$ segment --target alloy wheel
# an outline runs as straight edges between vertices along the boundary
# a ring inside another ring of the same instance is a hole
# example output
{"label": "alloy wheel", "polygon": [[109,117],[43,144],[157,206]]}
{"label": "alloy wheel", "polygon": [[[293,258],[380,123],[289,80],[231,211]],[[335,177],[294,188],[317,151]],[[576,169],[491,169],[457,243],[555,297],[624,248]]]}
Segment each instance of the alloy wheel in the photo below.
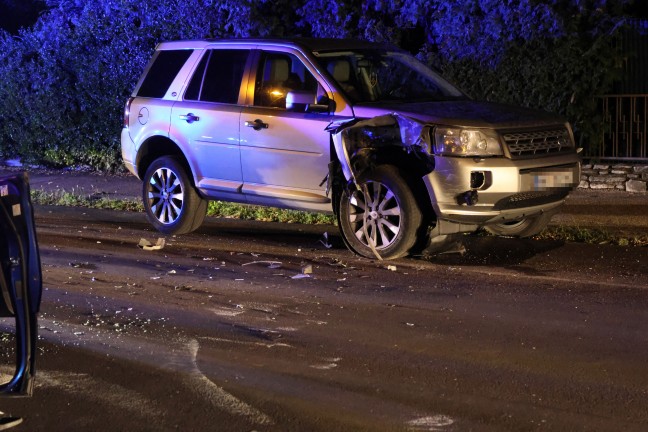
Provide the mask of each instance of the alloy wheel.
{"label": "alloy wheel", "polygon": [[401,209],[394,193],[386,186],[380,182],[370,181],[363,185],[361,190],[354,191],[348,202],[349,208],[349,220],[354,232],[355,237],[365,246],[379,250],[389,247],[395,240],[401,230]]}
{"label": "alloy wheel", "polygon": [[149,180],[148,196],[151,212],[160,223],[165,224],[171,224],[177,221],[181,214],[183,209],[184,199],[184,193],[181,181],[176,173],[171,168],[163,167],[156,170]]}

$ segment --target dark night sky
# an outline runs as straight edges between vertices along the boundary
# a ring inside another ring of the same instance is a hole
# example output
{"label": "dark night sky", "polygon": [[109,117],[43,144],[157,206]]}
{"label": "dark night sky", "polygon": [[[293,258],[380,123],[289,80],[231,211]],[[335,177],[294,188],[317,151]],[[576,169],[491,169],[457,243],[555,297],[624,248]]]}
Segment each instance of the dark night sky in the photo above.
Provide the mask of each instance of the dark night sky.
{"label": "dark night sky", "polygon": [[0,28],[8,31],[13,34],[17,33],[18,29],[22,27],[29,27],[35,22],[39,14],[45,7],[44,2],[39,0],[0,0]]}
{"label": "dark night sky", "polygon": [[[0,28],[4,29],[15,35],[20,28],[32,26],[42,11],[46,8],[44,0],[0,0]],[[648,20],[648,1],[644,0],[635,0],[634,5],[630,7],[627,11],[630,15]]]}

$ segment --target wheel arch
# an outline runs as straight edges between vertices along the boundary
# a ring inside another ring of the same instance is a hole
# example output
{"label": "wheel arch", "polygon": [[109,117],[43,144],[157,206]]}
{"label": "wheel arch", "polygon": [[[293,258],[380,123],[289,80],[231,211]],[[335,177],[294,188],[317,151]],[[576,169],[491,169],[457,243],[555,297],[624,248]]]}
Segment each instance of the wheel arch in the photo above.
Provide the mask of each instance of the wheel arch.
{"label": "wheel arch", "polygon": [[164,156],[174,156],[179,160],[185,169],[193,185],[195,186],[195,181],[193,171],[189,162],[181,148],[177,144],[167,137],[161,136],[154,136],[147,139],[140,147],[137,154],[136,162],[138,177],[143,178],[149,166],[158,158]]}
{"label": "wheel arch", "polygon": [[382,148],[377,153],[376,160],[378,164],[386,164],[393,165],[398,169],[399,173],[407,183],[412,190],[414,196],[424,217],[428,220],[436,219],[423,178],[431,170],[429,160],[423,159],[428,157],[414,152],[407,152],[403,147],[397,146]]}
{"label": "wheel arch", "polygon": [[[436,215],[431,204],[428,192],[423,177],[433,169],[427,156],[408,151],[400,145],[395,145],[369,149],[364,156],[367,166],[374,167],[381,165],[391,165],[395,166],[412,191],[426,222],[431,223],[436,220]],[[331,192],[333,200],[333,211],[336,216],[339,212],[338,197],[348,185],[341,168],[342,162],[338,158],[331,142],[331,156],[332,160],[329,171]],[[363,180],[361,172],[358,180]]]}
{"label": "wheel arch", "polygon": [[[414,196],[414,190],[402,175],[402,170],[393,164],[380,164],[366,171],[366,175],[357,180],[362,184],[378,182],[379,186],[372,186],[371,192],[366,188],[341,190],[339,198],[340,206],[337,216],[338,224],[343,239],[348,248],[358,254],[367,258],[392,259],[401,257],[410,253],[420,241],[420,229],[424,221],[423,216],[418,205],[418,201]],[[372,247],[369,237],[373,238],[376,243]],[[384,229],[377,229],[380,224]],[[364,216],[361,215],[364,208]]]}

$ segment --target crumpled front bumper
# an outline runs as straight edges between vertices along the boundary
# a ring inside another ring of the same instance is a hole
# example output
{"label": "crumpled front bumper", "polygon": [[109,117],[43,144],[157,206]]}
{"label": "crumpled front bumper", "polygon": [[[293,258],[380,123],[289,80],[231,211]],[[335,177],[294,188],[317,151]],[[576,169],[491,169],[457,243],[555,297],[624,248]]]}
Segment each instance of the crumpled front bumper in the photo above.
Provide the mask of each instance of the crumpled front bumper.
{"label": "crumpled front bumper", "polygon": [[460,224],[475,225],[481,226],[515,220],[542,213],[558,211],[568,193],[580,183],[580,156],[574,153],[529,159],[487,158],[468,158],[435,156],[435,169],[423,178],[427,188],[432,206],[438,219]]}

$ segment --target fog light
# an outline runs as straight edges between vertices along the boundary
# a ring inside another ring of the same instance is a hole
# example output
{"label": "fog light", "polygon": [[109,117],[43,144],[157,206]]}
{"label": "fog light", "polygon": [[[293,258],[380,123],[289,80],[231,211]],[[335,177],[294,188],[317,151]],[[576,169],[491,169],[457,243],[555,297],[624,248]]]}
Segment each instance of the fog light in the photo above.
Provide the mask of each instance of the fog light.
{"label": "fog light", "polygon": [[485,173],[481,171],[472,171],[470,177],[470,187],[473,189],[479,189],[483,187],[485,185],[486,179]]}

